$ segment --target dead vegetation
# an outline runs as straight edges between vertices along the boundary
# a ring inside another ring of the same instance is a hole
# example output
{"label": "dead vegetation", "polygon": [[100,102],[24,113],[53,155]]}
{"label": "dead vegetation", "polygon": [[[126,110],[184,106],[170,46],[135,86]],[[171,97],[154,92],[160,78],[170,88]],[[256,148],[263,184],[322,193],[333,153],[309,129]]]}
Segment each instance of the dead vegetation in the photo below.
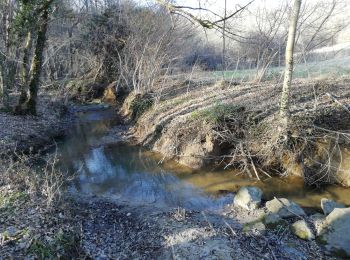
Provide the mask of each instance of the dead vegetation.
{"label": "dead vegetation", "polygon": [[[191,88],[185,92],[186,84],[170,85],[162,90],[162,98],[140,117],[134,129],[134,134],[142,144],[147,145],[159,152],[163,153],[165,157],[177,160],[181,163],[194,168],[200,168],[209,164],[215,164],[222,168],[239,167],[251,177],[260,179],[260,176],[269,177],[276,174],[284,176],[289,174],[302,176],[308,184],[331,183],[338,183],[349,187],[350,174],[346,159],[349,153],[349,121],[350,115],[348,107],[350,95],[348,87],[349,78],[307,81],[303,80],[296,81],[292,88],[291,106],[292,120],[286,136],[281,138],[277,133],[278,125],[276,115],[280,93],[279,83],[271,82],[257,84],[247,83],[238,85],[223,81],[215,83],[197,81],[197,87],[192,83]],[[173,91],[177,86],[184,86],[178,91]]]}
{"label": "dead vegetation", "polygon": [[56,155],[43,157],[36,155],[29,156],[16,154],[16,156],[11,156],[7,159],[3,158],[0,172],[0,255],[5,258],[9,257],[14,258],[34,257],[38,259],[44,259],[54,257],[62,257],[67,258],[78,257],[81,253],[79,242],[79,238],[76,224],[71,213],[69,200],[62,200],[63,185],[69,180],[68,176],[57,168],[57,159]]}
{"label": "dead vegetation", "polygon": [[[22,152],[27,153],[33,153],[40,152],[37,150],[45,150],[53,145],[53,139],[64,135],[68,125],[71,120],[68,109],[64,104],[61,99],[57,99],[53,96],[43,95],[40,98],[40,105],[38,109],[38,116],[27,116],[15,115],[10,112],[0,112],[0,123],[1,127],[0,132],[0,156],[13,153],[15,151],[21,154]],[[17,98],[16,94],[11,98],[15,101]]]}

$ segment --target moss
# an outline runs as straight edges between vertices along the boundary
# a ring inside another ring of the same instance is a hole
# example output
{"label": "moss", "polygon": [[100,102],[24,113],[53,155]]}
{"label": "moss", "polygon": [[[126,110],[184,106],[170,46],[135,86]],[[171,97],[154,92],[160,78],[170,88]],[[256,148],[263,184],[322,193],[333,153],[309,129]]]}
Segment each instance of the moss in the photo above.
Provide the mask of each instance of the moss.
{"label": "moss", "polygon": [[264,216],[262,222],[263,220],[263,222],[266,226],[268,229],[275,230],[282,228],[284,228],[288,226],[287,220],[286,222],[284,219],[278,217],[278,219],[277,220],[273,222],[274,221],[267,221],[267,216]]}

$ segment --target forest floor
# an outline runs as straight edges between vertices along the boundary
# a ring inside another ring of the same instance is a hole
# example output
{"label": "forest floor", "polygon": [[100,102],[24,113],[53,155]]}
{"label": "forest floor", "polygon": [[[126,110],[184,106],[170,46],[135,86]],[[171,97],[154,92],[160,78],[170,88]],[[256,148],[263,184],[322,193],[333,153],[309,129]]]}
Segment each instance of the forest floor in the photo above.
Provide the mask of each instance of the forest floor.
{"label": "forest floor", "polygon": [[[0,155],[5,155],[8,153],[12,154],[15,150],[18,154],[31,152],[34,153],[40,152],[37,150],[43,150],[47,149],[54,144],[53,139],[65,135],[65,131],[69,126],[72,118],[67,115],[68,112],[66,107],[61,102],[53,101],[51,97],[46,95],[40,95],[38,107],[38,116],[29,116],[16,115],[5,111],[1,111],[1,105],[0,108]],[[11,99],[16,101],[16,96],[12,96]]]}
{"label": "forest floor", "polygon": [[[1,207],[1,240],[0,259],[14,258],[19,259],[34,257],[40,259],[61,257],[68,259],[198,259],[332,259],[313,241],[304,241],[294,236],[287,226],[274,229],[266,229],[246,223],[258,223],[265,210],[253,211],[246,211],[236,207],[229,206],[221,212],[200,212],[187,210],[180,208],[173,209],[159,208],[155,205],[132,205],[95,197],[93,198],[86,197],[71,199],[66,197],[50,207],[46,205],[44,200],[27,197],[23,191],[20,196],[12,193],[9,200],[5,195],[4,199],[12,202]],[[291,224],[296,219],[289,219]]]}

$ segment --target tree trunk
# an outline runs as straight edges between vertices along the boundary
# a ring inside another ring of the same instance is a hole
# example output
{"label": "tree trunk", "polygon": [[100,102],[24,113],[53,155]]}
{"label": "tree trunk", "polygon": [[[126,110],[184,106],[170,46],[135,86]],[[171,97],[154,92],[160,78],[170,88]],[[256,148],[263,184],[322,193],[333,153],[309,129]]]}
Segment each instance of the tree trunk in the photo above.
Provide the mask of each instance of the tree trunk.
{"label": "tree trunk", "polygon": [[31,32],[28,32],[26,37],[24,50],[23,51],[23,62],[21,72],[21,87],[20,96],[18,102],[18,103],[15,109],[15,113],[19,114],[23,112],[23,106],[27,100],[28,98],[27,90],[28,90],[28,74],[29,69],[28,65],[31,47],[32,47],[32,39]]}
{"label": "tree trunk", "polygon": [[27,112],[35,116],[37,112],[36,109],[37,97],[39,88],[41,71],[42,67],[43,59],[43,52],[45,47],[47,27],[48,27],[49,13],[49,5],[43,11],[41,18],[41,23],[38,31],[34,55],[30,71],[29,90],[29,98],[27,104]]}
{"label": "tree trunk", "polygon": [[0,54],[0,71],[1,85],[1,89],[0,96],[2,100],[3,105],[7,110],[9,107],[9,95],[8,91],[9,83],[8,85],[9,64],[8,58],[9,52],[10,45],[9,42],[9,31],[10,33],[9,27],[10,11],[7,12],[9,13],[3,14],[3,18],[2,20],[4,33],[3,34],[3,39],[5,47],[5,55],[1,53]]}
{"label": "tree trunk", "polygon": [[286,65],[285,69],[283,87],[282,93],[280,101],[280,106],[279,110],[280,122],[284,130],[287,129],[290,115],[290,89],[292,81],[293,67],[294,64],[293,59],[294,48],[295,44],[295,40],[297,25],[302,0],[294,0],[294,4],[290,20],[286,50],[285,57],[286,61]]}
{"label": "tree trunk", "polygon": [[9,107],[9,97],[7,85],[7,71],[5,62],[6,58],[0,53],[0,97],[2,102],[5,109],[8,109]]}

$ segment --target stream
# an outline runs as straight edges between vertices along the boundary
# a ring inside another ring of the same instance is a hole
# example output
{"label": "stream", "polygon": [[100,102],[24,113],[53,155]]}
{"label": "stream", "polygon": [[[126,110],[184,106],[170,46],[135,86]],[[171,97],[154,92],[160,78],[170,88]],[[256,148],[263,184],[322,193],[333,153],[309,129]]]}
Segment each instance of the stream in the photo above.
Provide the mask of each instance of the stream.
{"label": "stream", "polygon": [[260,187],[264,191],[263,199],[268,200],[274,197],[284,197],[293,200],[304,207],[313,208],[320,208],[320,198],[329,198],[349,206],[350,202],[350,189],[332,185],[319,188],[305,187],[301,178],[271,178],[260,181],[248,178],[238,170],[226,170],[208,169],[196,171],[180,165],[173,161],[166,161],[162,164],[162,156],[141,147],[113,141],[107,143],[103,141],[113,127],[119,126],[115,111],[111,109],[92,109],[83,109],[75,114],[79,117],[77,122],[68,135],[59,145],[59,151],[62,157],[62,165],[77,176],[69,188],[73,193],[103,196],[132,204],[145,203],[155,203],[159,206],[176,207],[182,207],[195,210],[217,210],[232,202],[233,193],[243,186],[251,185]]}

